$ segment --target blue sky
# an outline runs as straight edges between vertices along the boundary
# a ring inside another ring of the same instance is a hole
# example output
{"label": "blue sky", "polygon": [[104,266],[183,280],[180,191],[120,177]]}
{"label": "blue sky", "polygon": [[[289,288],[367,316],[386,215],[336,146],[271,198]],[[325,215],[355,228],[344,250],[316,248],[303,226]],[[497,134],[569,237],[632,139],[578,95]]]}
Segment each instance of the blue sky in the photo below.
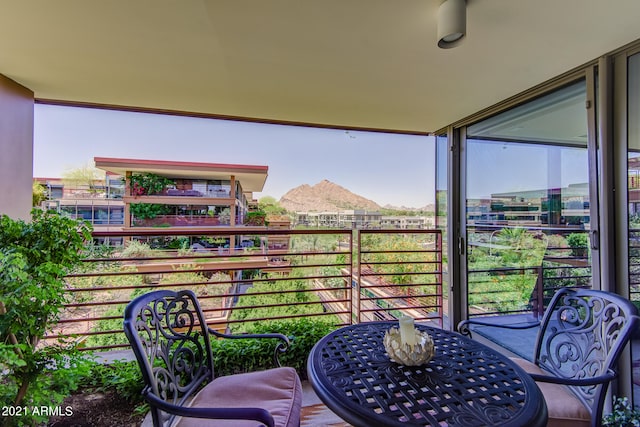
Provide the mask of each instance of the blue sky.
{"label": "blue sky", "polygon": [[523,143],[507,143],[475,140],[468,143],[467,154],[467,183],[468,198],[478,199],[487,198],[493,193],[540,190],[550,188],[565,188],[571,185],[588,183],[588,170],[587,149],[578,147],[565,147]]}
{"label": "blue sky", "polygon": [[432,137],[285,126],[115,111],[65,107],[37,104],[35,108],[34,155],[34,177],[60,177],[65,171],[92,163],[93,157],[112,157],[166,160],[267,165],[270,171],[263,192],[254,195],[259,198],[268,195],[279,199],[286,191],[303,184],[313,185],[327,179],[381,205],[421,207],[434,202],[434,141]]}

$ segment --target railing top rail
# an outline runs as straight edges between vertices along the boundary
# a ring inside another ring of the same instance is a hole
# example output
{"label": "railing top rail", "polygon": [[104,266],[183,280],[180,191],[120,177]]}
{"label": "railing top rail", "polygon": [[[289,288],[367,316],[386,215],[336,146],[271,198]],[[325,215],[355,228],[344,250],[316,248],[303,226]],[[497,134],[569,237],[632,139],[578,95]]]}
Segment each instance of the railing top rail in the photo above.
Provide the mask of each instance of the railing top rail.
{"label": "railing top rail", "polygon": [[404,234],[442,234],[442,231],[439,229],[410,229],[412,228],[404,229],[380,228],[382,229],[359,229],[358,232],[365,234],[376,234],[380,233],[385,234],[393,233]]}
{"label": "railing top rail", "polygon": [[[263,227],[243,227],[213,228],[208,229],[198,228],[191,230],[186,227],[178,229],[176,227],[152,229],[145,229],[137,230],[133,228],[121,231],[93,231],[93,237],[115,237],[138,236],[190,236],[213,235],[218,235],[222,236],[255,234],[266,235],[297,235],[320,234],[334,234],[351,235],[352,230],[339,228],[331,229],[271,229]],[[394,230],[384,230],[388,233]],[[403,232],[399,229],[398,232]]]}

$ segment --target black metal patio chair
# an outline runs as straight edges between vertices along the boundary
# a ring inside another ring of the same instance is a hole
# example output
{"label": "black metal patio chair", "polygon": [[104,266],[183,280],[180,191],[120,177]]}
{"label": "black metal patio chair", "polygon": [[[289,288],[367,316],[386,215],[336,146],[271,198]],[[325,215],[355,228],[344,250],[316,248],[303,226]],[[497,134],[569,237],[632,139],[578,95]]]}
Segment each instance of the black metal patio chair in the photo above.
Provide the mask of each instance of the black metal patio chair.
{"label": "black metal patio chair", "polygon": [[[149,403],[154,426],[242,426],[299,427],[302,392],[300,380],[294,368],[280,367],[277,354],[287,349],[289,342],[283,334],[250,334],[232,335],[222,334],[208,327],[195,294],[188,290],[176,292],[165,290],[159,290],[137,297],[125,309],[124,330],[136,356],[145,384],[143,394]],[[215,378],[211,345],[211,338],[267,338],[279,340],[274,352],[274,362],[277,367],[261,371],[223,376]]]}
{"label": "black metal patio chair", "polygon": [[640,321],[636,307],[629,301],[615,294],[595,290],[562,288],[554,295],[540,322],[529,324],[525,326],[498,325],[492,322],[473,319],[463,321],[458,324],[458,331],[471,337],[471,325],[477,325],[515,329],[539,327],[534,352],[533,362],[517,357],[511,358],[531,375],[543,392],[549,413],[548,427],[565,426],[577,427],[601,425],[603,410],[607,389],[611,381],[617,377],[616,365],[620,355]]}

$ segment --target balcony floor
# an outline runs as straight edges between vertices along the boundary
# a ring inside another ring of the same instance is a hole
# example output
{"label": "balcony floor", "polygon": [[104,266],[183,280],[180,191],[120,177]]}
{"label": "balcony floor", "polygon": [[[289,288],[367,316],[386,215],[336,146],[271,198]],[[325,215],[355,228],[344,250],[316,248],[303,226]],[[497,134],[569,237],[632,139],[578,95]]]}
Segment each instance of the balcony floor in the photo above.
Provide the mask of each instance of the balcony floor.
{"label": "balcony floor", "polygon": [[301,422],[301,427],[348,427],[352,425],[346,423],[325,406],[316,395],[311,386],[307,381],[303,381],[303,404]]}

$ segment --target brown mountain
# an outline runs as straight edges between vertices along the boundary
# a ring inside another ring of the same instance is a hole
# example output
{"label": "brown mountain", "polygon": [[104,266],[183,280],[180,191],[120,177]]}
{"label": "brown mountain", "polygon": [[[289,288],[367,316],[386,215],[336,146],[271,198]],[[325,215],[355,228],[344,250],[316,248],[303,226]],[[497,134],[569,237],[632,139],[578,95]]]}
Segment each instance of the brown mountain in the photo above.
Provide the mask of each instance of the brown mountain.
{"label": "brown mountain", "polygon": [[354,209],[362,209],[371,211],[375,211],[381,208],[378,204],[373,201],[358,195],[338,185],[327,180],[324,180],[312,186],[305,184],[301,185],[290,190],[279,199],[280,205],[289,211],[314,211],[318,212],[325,211],[334,211]]}

